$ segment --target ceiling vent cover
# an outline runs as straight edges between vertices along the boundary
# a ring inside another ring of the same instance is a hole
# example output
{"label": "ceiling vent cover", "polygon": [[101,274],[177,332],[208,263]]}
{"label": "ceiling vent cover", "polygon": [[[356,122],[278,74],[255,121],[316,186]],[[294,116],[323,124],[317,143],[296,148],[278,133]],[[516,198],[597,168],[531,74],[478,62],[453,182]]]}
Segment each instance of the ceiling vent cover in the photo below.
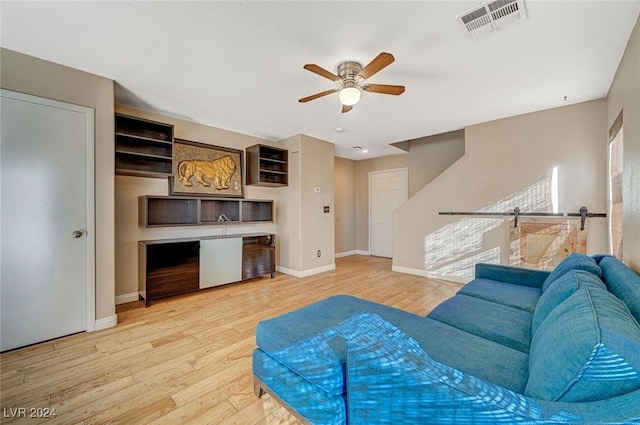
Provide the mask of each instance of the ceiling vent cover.
{"label": "ceiling vent cover", "polygon": [[456,16],[456,18],[462,25],[465,33],[469,39],[474,40],[485,36],[502,28],[512,24],[526,19],[526,13],[524,5],[524,0],[492,0]]}

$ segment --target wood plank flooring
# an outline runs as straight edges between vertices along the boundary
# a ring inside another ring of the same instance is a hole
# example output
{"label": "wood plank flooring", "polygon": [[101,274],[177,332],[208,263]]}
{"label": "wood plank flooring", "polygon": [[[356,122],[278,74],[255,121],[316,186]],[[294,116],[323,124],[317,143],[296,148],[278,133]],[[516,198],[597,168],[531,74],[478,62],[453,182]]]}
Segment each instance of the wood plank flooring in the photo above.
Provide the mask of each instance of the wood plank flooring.
{"label": "wood plank flooring", "polygon": [[[267,395],[259,399],[252,392],[251,355],[255,345],[255,330],[257,322],[336,294],[349,294],[423,315],[461,288],[455,283],[392,272],[390,259],[362,256],[353,256],[336,259],[337,270],[299,279],[278,272],[273,280],[266,277],[163,300],[145,309],[143,302],[123,304],[117,307],[118,327],[92,333],[82,333],[0,354],[0,397],[1,401],[0,424],[59,424],[82,425],[105,424],[183,424],[250,425],[300,424],[293,416]],[[42,417],[54,411],[55,417]]]}

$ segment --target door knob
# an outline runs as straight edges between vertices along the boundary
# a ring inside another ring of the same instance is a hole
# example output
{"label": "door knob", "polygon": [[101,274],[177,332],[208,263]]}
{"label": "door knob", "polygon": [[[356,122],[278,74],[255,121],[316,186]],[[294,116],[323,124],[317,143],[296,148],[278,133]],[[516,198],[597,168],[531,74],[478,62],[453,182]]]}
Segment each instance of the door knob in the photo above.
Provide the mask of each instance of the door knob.
{"label": "door knob", "polygon": [[79,238],[83,236],[84,232],[80,230],[76,230],[72,232],[72,237],[75,238]]}

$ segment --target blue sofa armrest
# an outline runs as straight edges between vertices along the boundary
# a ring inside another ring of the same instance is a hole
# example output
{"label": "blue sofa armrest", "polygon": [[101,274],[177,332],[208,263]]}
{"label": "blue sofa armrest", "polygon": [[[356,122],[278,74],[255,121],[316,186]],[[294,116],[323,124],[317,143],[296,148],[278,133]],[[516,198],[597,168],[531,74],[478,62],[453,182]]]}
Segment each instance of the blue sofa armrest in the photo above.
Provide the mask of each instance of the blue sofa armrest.
{"label": "blue sofa armrest", "polygon": [[497,264],[477,263],[475,269],[475,277],[487,279],[533,287],[537,288],[541,288],[543,283],[550,274],[550,271],[538,270]]}
{"label": "blue sofa armrest", "polygon": [[433,360],[412,338],[400,333],[387,334],[375,332],[367,335],[361,335],[347,342],[347,398],[348,420],[349,425],[414,424],[422,423],[437,424],[463,423],[468,424],[609,424],[638,423],[640,419],[640,391],[603,401],[584,403],[564,403],[536,400],[481,380]]}

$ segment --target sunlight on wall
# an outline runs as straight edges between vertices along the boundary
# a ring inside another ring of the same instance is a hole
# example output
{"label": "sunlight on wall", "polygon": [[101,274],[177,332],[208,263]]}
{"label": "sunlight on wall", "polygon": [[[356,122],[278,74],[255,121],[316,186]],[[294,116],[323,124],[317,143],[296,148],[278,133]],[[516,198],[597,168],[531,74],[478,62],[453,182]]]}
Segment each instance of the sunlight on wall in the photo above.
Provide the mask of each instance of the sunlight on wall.
{"label": "sunlight on wall", "polygon": [[474,276],[475,264],[480,263],[492,263],[496,264],[500,263],[500,255],[501,251],[499,246],[493,248],[470,257],[466,257],[453,263],[450,263],[438,270],[439,275],[453,276],[465,278]]}
{"label": "sunlight on wall", "polygon": [[[424,237],[424,265],[428,275],[439,276],[473,277],[475,263],[479,262],[500,263],[500,246],[484,247],[483,242],[486,233],[502,225],[505,218],[467,218],[448,224]],[[523,212],[546,211],[553,203],[552,194],[553,180],[552,176],[547,176],[518,192],[514,193],[483,208],[477,212],[508,212],[517,207]]]}

